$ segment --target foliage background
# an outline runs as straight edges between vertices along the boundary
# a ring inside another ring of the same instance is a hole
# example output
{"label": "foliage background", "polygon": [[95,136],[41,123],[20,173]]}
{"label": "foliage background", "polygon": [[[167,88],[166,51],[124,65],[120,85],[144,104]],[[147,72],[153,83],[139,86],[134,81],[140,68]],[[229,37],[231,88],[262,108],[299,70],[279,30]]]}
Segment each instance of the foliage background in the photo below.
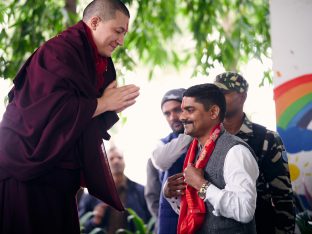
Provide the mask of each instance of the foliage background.
{"label": "foliage background", "polygon": [[[157,0],[153,1],[145,0],[124,0],[123,2],[129,7],[132,13],[132,23],[124,46],[114,53],[115,61],[120,65],[119,70],[120,74],[133,69],[140,62],[150,70],[148,79],[152,79],[154,68],[169,65],[177,69],[181,69],[189,62],[191,58],[195,60],[193,76],[209,74],[210,69],[217,63],[221,64],[226,70],[240,70],[241,66],[253,58],[261,60],[270,56],[269,11],[268,1],[264,0]],[[47,0],[43,1],[31,0],[8,0],[0,2],[0,77],[7,79],[12,79],[27,57],[41,44],[45,41],[79,20],[83,9],[90,1],[80,0]],[[193,41],[191,48],[187,42],[182,46],[175,44],[176,39],[186,38],[190,35]],[[269,70],[264,72],[263,78],[271,82],[271,75]]]}

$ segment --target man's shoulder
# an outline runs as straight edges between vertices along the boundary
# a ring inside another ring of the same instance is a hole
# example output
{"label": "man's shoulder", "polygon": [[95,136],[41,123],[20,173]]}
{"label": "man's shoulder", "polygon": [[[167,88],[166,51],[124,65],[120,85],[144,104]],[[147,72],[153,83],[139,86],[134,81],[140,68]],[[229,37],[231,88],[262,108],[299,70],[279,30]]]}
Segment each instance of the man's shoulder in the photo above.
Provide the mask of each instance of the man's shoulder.
{"label": "man's shoulder", "polygon": [[267,131],[267,128],[266,127],[262,125],[257,123],[251,122],[253,132],[254,131]]}
{"label": "man's shoulder", "polygon": [[87,39],[82,20],[76,24],[70,27],[59,33],[55,36],[45,42],[40,48],[47,49],[51,49],[51,52],[61,52],[58,50],[72,50],[77,52],[81,52],[82,51],[77,48],[82,48],[87,41]]}
{"label": "man's shoulder", "polygon": [[267,129],[266,134],[268,136],[270,136],[270,138],[275,140],[276,141],[281,141],[281,138],[277,132],[272,130]]}
{"label": "man's shoulder", "polygon": [[231,148],[235,146],[240,145],[247,148],[251,153],[252,154],[254,155],[254,152],[250,146],[243,140],[241,138],[226,131],[224,131],[224,132],[221,136],[221,142],[219,144],[223,145],[221,146],[225,146],[227,145]]}
{"label": "man's shoulder", "polygon": [[269,129],[262,125],[257,123],[251,122],[252,123],[252,127],[253,129],[254,135],[258,135],[260,133],[258,132],[263,132],[266,136],[266,138],[280,139],[280,138],[279,134],[275,131]]}
{"label": "man's shoulder", "polygon": [[140,191],[144,191],[144,187],[143,185],[133,181],[128,178],[127,180],[128,186],[129,188],[134,189]]}
{"label": "man's shoulder", "polygon": [[169,143],[170,141],[178,137],[179,135],[179,134],[172,132],[170,134],[165,137],[160,139],[160,141],[164,143],[165,144]]}
{"label": "man's shoulder", "polygon": [[265,139],[266,140],[270,143],[276,142],[278,144],[283,144],[282,140],[278,133],[277,132],[266,128],[266,127],[259,124],[253,123],[254,135],[258,136],[260,131],[264,133]]}
{"label": "man's shoulder", "polygon": [[274,157],[276,152],[279,151],[285,152],[285,148],[282,140],[279,134],[275,131],[268,129],[260,124],[252,123],[253,129],[253,133],[254,137],[261,138],[263,139],[261,145],[261,154],[266,155],[268,151],[269,153],[270,151],[270,157]]}
{"label": "man's shoulder", "polygon": [[238,144],[236,143],[246,145],[246,142],[241,139],[241,138],[226,131],[224,131],[222,135],[221,133],[221,139],[223,138],[234,143],[234,144]]}

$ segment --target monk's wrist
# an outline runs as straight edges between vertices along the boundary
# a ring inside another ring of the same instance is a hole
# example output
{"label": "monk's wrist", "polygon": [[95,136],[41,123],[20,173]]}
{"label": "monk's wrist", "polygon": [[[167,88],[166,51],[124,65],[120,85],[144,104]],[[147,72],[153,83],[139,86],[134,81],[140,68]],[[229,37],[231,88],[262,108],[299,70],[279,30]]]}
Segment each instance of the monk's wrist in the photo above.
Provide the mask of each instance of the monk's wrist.
{"label": "monk's wrist", "polygon": [[100,98],[98,98],[97,101],[97,106],[95,111],[93,115],[93,117],[95,117],[107,111],[107,106],[105,102]]}

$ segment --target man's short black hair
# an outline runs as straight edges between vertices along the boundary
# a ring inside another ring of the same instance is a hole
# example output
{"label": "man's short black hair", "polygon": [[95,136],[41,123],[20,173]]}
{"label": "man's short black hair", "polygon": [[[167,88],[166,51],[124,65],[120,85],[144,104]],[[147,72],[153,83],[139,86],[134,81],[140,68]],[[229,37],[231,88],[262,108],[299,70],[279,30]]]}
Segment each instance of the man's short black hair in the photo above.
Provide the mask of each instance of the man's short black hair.
{"label": "man's short black hair", "polygon": [[202,84],[193,86],[189,88],[184,92],[183,97],[191,97],[195,98],[196,102],[202,103],[207,111],[209,110],[211,106],[216,105],[220,108],[219,120],[222,122],[224,119],[226,108],[226,103],[224,95],[221,91],[216,85],[208,83],[204,84]]}
{"label": "man's short black hair", "polygon": [[129,17],[130,17],[130,15],[129,11],[125,5],[124,4],[124,3],[119,0],[93,0],[92,2],[87,5],[83,12],[83,21],[85,22],[89,20],[92,16],[98,16],[104,21],[109,20],[115,18],[116,11],[120,11],[121,12],[125,15]]}

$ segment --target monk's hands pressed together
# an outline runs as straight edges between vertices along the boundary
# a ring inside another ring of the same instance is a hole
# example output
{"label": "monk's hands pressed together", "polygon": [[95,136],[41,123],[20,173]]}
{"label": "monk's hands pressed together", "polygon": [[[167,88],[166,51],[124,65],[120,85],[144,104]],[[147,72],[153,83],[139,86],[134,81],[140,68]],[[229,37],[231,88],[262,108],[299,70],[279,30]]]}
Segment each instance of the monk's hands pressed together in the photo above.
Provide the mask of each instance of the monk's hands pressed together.
{"label": "monk's hands pressed together", "polygon": [[168,198],[176,197],[184,194],[184,193],[186,186],[184,182],[184,180],[183,173],[179,173],[169,177],[168,178],[164,188],[164,196]]}
{"label": "monk's hands pressed together", "polygon": [[103,113],[107,111],[113,111],[120,112],[132,105],[136,102],[135,100],[139,95],[139,90],[140,88],[134,85],[127,85],[119,87],[117,87],[117,83],[118,82],[114,81],[113,82],[109,84],[107,88],[104,91],[101,97],[97,99],[98,103],[94,116],[96,116]]}
{"label": "monk's hands pressed together", "polygon": [[185,183],[189,185],[198,190],[201,188],[201,187],[206,181],[204,177],[204,173],[203,169],[199,169],[194,167],[192,164],[188,164],[184,171],[184,179]]}

